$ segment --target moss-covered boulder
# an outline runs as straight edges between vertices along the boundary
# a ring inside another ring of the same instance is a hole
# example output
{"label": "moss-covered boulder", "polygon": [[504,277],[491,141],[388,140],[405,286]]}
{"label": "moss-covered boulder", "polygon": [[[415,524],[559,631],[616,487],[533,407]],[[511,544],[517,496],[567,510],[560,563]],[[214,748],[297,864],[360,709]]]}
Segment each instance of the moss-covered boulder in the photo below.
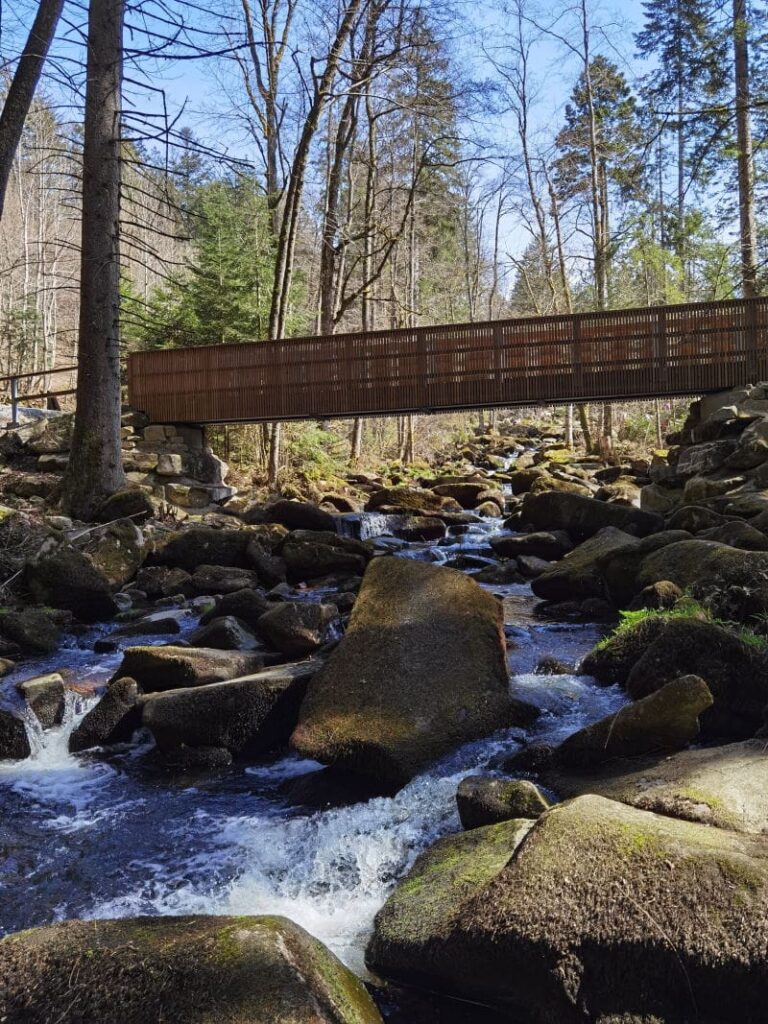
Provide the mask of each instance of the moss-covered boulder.
{"label": "moss-covered boulder", "polygon": [[304,697],[308,683],[319,667],[313,661],[285,665],[229,681],[150,695],[142,700],[142,724],[151,731],[160,750],[166,753],[183,747],[202,748],[224,748],[234,755],[248,756],[267,752],[287,742],[297,722],[300,705]]}
{"label": "moss-covered boulder", "polygon": [[630,628],[624,627],[583,659],[581,670],[607,683],[621,683],[635,700],[645,697],[682,675],[693,674],[705,679],[715,703],[701,715],[701,735],[708,739],[744,739],[753,736],[761,724],[764,709],[768,703],[768,654],[762,646],[750,643],[732,629],[706,619],[683,616],[651,615]]}
{"label": "moss-covered boulder", "polygon": [[662,759],[657,756],[619,759],[602,766],[599,773],[592,770],[572,770],[561,767],[547,768],[541,780],[562,799],[590,793],[627,803],[644,810],[740,832],[768,835],[768,758],[764,740],[754,739],[738,743],[680,751]]}
{"label": "moss-covered boulder", "polygon": [[516,819],[534,819],[540,816],[550,805],[533,783],[527,780],[503,779],[487,776],[475,775],[464,778],[458,786],[456,798],[460,820],[464,829],[471,829]]}
{"label": "moss-covered boulder", "polygon": [[158,544],[147,560],[149,564],[181,568],[191,573],[200,565],[211,565],[250,568],[246,553],[249,541],[255,535],[253,531],[246,529],[218,529],[210,527],[195,527],[173,533]]}
{"label": "moss-covered boulder", "polygon": [[720,586],[731,585],[752,586],[758,578],[764,579],[768,571],[768,553],[746,551],[713,541],[691,539],[667,546],[662,550],[650,553],[643,561],[638,571],[636,583],[639,589],[661,580],[670,580],[683,589],[689,588],[701,582],[716,584]]}
{"label": "moss-covered boulder", "polygon": [[88,545],[87,552],[91,561],[108,581],[111,587],[118,588],[133,580],[142,565],[146,554],[143,532],[131,521],[120,521],[107,527],[102,535],[96,538]]}
{"label": "moss-covered boulder", "polygon": [[768,967],[768,856],[763,839],[657,815],[595,796],[585,796],[550,809],[535,822],[507,822],[442,840],[421,857],[378,914],[366,959],[371,969],[392,979],[500,1007],[514,1017],[543,1024],[583,1024],[587,1021],[668,1022],[716,1021],[720,1024],[756,1024],[764,1018]]}
{"label": "moss-covered boulder", "polygon": [[0,634],[18,646],[25,653],[49,654],[55,652],[61,641],[61,631],[53,616],[45,610],[31,607],[10,609],[0,612]]}
{"label": "moss-covered boulder", "polygon": [[275,502],[264,510],[265,521],[281,525],[290,530],[303,529],[315,531],[326,531],[335,532],[337,527],[337,517],[313,503],[284,499]]}
{"label": "moss-covered boulder", "polygon": [[605,528],[610,527],[641,537],[663,529],[663,520],[660,516],[623,505],[604,502],[577,494],[570,494],[557,491],[546,491],[539,494],[527,494],[523,501],[521,516],[523,522],[538,530],[564,530],[576,541],[586,540]]}
{"label": "moss-covered boulder", "polygon": [[128,677],[134,679],[145,693],[162,691],[185,687],[200,686],[231,679],[256,672],[264,667],[264,656],[258,653],[201,648],[137,646],[125,649],[121,664],[112,678],[117,679]]}
{"label": "moss-covered boulder", "polygon": [[119,490],[106,499],[99,507],[95,516],[96,522],[107,523],[123,519],[129,519],[139,525],[154,516],[155,510],[151,498],[140,488],[134,487]]}
{"label": "moss-covered boulder", "polygon": [[682,749],[689,745],[699,734],[699,716],[714,703],[706,682],[696,676],[685,676],[668,683],[649,695],[586,727],[566,738],[554,752],[555,764],[580,768],[600,765],[617,757],[631,757],[642,754],[665,753]]}
{"label": "moss-covered boulder", "polygon": [[76,549],[62,545],[54,551],[28,563],[26,569],[26,583],[33,597],[38,603],[70,611],[83,622],[103,621],[112,617],[118,610],[112,595],[110,582],[83,553]]}
{"label": "moss-covered boulder", "polygon": [[698,535],[700,539],[718,542],[742,550],[764,552],[768,551],[768,536],[758,529],[743,521],[734,521],[702,531]]}
{"label": "moss-covered boulder", "polygon": [[510,536],[502,535],[490,537],[490,544],[496,554],[504,558],[516,558],[520,556],[532,556],[553,561],[561,558],[573,549],[573,544],[565,531],[539,531],[533,533]]}
{"label": "moss-covered boulder", "polygon": [[84,717],[71,734],[69,740],[69,750],[74,753],[95,747],[128,742],[141,724],[141,716],[138,704],[139,689],[136,681],[130,678],[120,678],[109,683],[106,690],[97,703]]}
{"label": "moss-covered boulder", "polygon": [[146,1024],[168,1020],[183,1024],[381,1024],[381,1017],[361,982],[321,943],[291,921],[278,917],[205,917],[201,916],[65,922],[12,935],[0,941],[0,987],[6,1024]]}
{"label": "moss-covered boulder", "polygon": [[545,570],[532,582],[532,589],[536,596],[552,601],[579,600],[590,597],[608,598],[608,593],[601,566],[611,557],[634,548],[640,543],[638,539],[614,527],[608,527],[601,530],[588,540],[582,543],[558,562]]}
{"label": "moss-covered boulder", "polygon": [[365,506],[365,511],[378,511],[382,510],[407,513],[414,512],[427,515],[443,512],[462,512],[462,506],[455,498],[437,493],[433,490],[403,485],[379,489],[371,494]]}
{"label": "moss-covered boulder", "polygon": [[326,531],[297,530],[288,535],[281,547],[280,554],[285,564],[289,579],[296,582],[318,579],[334,573],[347,573],[357,575],[362,575],[373,554],[372,548],[363,542]]}
{"label": "moss-covered boulder", "polygon": [[501,604],[463,573],[407,559],[378,558],[369,565],[344,638],[309,687],[291,743],[302,754],[325,763],[337,763],[371,780],[377,787],[398,789],[430,762],[463,742],[483,736],[513,721],[514,715],[509,696]]}

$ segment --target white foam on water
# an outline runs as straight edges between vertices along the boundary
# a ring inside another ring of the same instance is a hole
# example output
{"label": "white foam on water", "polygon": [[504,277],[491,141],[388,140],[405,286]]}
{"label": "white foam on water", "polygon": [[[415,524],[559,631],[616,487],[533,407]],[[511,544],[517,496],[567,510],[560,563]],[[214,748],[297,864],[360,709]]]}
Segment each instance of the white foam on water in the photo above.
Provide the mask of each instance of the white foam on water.
{"label": "white foam on water", "polygon": [[576,731],[616,711],[629,701],[626,694],[617,686],[599,687],[591,677],[565,674],[557,675],[528,673],[515,676],[511,682],[511,692],[514,697],[525,700],[541,709],[542,713],[531,732],[534,740],[557,744]]}

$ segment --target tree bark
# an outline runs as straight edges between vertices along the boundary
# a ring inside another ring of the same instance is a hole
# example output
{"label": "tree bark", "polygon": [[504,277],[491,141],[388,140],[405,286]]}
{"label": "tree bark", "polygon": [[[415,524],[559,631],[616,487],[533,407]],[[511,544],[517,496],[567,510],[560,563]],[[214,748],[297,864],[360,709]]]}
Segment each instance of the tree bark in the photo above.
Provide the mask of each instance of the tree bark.
{"label": "tree bark", "polygon": [[5,196],[16,152],[21,138],[25,123],[43,67],[61,15],[64,0],[41,0],[25,47],[18,64],[0,116],[0,219],[2,218]]}
{"label": "tree bark", "polygon": [[747,0],[733,0],[733,31],[738,161],[738,178],[742,292],[745,298],[757,297],[757,246],[754,201],[754,166],[750,108],[749,52],[747,32]]}
{"label": "tree bark", "polygon": [[88,26],[83,163],[80,306],[78,348],[77,404],[69,463],[64,479],[63,503],[69,513],[85,521],[91,518],[102,501],[125,484],[121,458],[121,407],[119,301],[120,260],[119,247],[122,51],[124,0],[91,0]]}

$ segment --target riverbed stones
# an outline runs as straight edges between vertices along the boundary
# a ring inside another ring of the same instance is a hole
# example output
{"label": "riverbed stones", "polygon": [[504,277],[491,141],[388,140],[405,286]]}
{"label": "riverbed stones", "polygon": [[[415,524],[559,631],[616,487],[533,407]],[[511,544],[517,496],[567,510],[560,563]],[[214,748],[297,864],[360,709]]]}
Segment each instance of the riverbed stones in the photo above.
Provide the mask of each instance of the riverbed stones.
{"label": "riverbed stones", "polygon": [[200,565],[194,571],[191,578],[191,586],[194,592],[200,595],[207,595],[228,594],[247,588],[257,588],[259,584],[259,577],[256,571],[239,567],[210,565]]}
{"label": "riverbed stones", "polygon": [[0,708],[0,760],[17,760],[30,756],[31,750],[25,726],[23,720],[8,709]]}
{"label": "riverbed stones", "polygon": [[185,530],[174,533],[155,549],[148,560],[150,564],[181,568],[191,573],[199,566],[210,565],[249,568],[245,550],[253,534],[247,529],[218,529],[210,527],[192,527]]}
{"label": "riverbed stones", "polygon": [[147,1024],[151,1021],[171,1021],[201,1024],[381,1024],[381,1018],[363,984],[321,943],[288,919],[279,917],[223,917],[201,916],[65,922],[12,935],[0,941],[0,971],[6,1024],[80,1024],[87,1021],[102,1024]]}
{"label": "riverbed stones", "polygon": [[507,536],[503,535],[491,537],[490,542],[492,548],[497,555],[503,558],[515,558],[519,556],[532,556],[551,561],[560,559],[573,549],[573,544],[565,531],[540,531],[532,533],[513,536]]}
{"label": "riverbed stones", "polygon": [[205,648],[213,648],[226,651],[254,651],[262,646],[257,636],[242,622],[234,616],[217,616],[198,628],[190,637],[190,642],[198,647]]}
{"label": "riverbed stones", "polygon": [[25,653],[48,654],[55,652],[61,641],[61,630],[51,614],[43,610],[35,608],[19,608],[0,612],[0,635],[15,644]]}
{"label": "riverbed stones", "polygon": [[26,583],[33,597],[38,603],[70,611],[83,622],[96,622],[111,618],[118,610],[112,595],[109,581],[83,553],[71,547],[63,545],[54,551],[26,564]]}
{"label": "riverbed stones", "polygon": [[460,820],[463,828],[467,830],[515,819],[534,819],[539,817],[550,805],[533,783],[527,780],[513,780],[477,775],[464,778],[459,785],[456,797]]}
{"label": "riverbed stones", "polygon": [[414,512],[418,514],[427,515],[443,512],[462,512],[462,506],[455,498],[441,495],[432,490],[403,485],[393,487],[383,488],[373,492],[366,503],[365,510],[370,512],[385,511],[405,514]]}
{"label": "riverbed stones", "polygon": [[184,747],[225,748],[234,756],[253,756],[265,753],[285,744],[296,724],[300,705],[309,682],[318,669],[317,662],[307,661],[280,666],[230,681],[151,695],[142,701],[142,724],[149,729],[162,753]]}
{"label": "riverbed stones", "polygon": [[251,629],[255,629],[259,619],[272,607],[262,592],[249,588],[245,588],[219,597],[213,607],[200,618],[200,625],[206,625],[214,619],[223,616],[234,616]]}
{"label": "riverbed stones", "polygon": [[129,677],[136,680],[141,689],[146,693],[205,685],[227,680],[257,672],[264,667],[264,656],[258,653],[201,648],[137,646],[125,649],[121,664],[113,678]]}
{"label": "riverbed stones", "polygon": [[325,763],[336,763],[386,789],[399,789],[428,763],[460,744],[512,723],[500,602],[459,572],[407,559],[384,557],[374,560],[368,568],[345,635],[326,665],[310,684],[291,743],[302,754]]}
{"label": "riverbed stones", "polygon": [[585,796],[551,808],[535,822],[509,822],[448,837],[423,854],[377,916],[366,959],[371,969],[385,977],[498,1007],[512,1016],[547,1024],[581,1024],[585,1021],[691,1021],[701,1019],[701,1008],[718,1024],[756,1024],[763,1019],[768,978],[768,857],[763,839],[650,813],[596,796]]}
{"label": "riverbed stones", "polygon": [[567,737],[553,753],[556,765],[579,768],[595,767],[615,758],[655,753],[667,753],[685,748],[697,738],[700,729],[699,716],[713,705],[713,699],[707,684],[700,677],[689,675],[673,680],[647,696],[592,724]]}
{"label": "riverbed stones", "polygon": [[645,536],[662,529],[664,524],[660,516],[627,506],[604,502],[579,495],[552,491],[525,495],[521,513],[523,522],[538,530],[565,530],[574,541],[585,541],[604,528],[611,527],[638,536]]}
{"label": "riverbed stones", "polygon": [[69,751],[75,753],[98,746],[106,746],[129,742],[141,723],[141,717],[138,705],[139,688],[135,680],[130,678],[120,678],[109,683],[106,690],[97,703],[84,717],[71,734],[69,740]]}

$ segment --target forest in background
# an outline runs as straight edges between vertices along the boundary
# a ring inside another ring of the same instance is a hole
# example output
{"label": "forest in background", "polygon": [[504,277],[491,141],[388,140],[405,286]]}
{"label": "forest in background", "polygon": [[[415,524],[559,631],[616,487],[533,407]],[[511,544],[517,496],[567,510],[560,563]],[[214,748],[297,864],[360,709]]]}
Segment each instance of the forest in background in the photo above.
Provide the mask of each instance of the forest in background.
{"label": "forest in background", "polygon": [[[487,8],[443,0],[418,4],[405,0],[219,0],[209,7],[182,0],[147,0],[127,6],[120,225],[123,348],[238,342],[313,333],[423,325],[761,294],[768,279],[766,4],[744,0],[645,0],[634,34],[624,31],[611,10],[585,0],[546,4],[514,0]],[[85,10],[67,2],[12,166],[0,226],[0,373],[45,371],[71,363],[76,349],[80,284],[80,201]],[[227,431],[220,443],[276,480],[282,467],[314,462],[322,468],[372,456],[408,461],[470,423],[468,415],[436,419],[292,427]],[[603,406],[575,417],[594,445],[643,431],[653,414]],[[17,13],[5,11],[0,58],[8,82],[36,3]],[[193,80],[198,99],[174,110],[173,96]],[[557,118],[548,117],[553,91],[565,95]]]}

